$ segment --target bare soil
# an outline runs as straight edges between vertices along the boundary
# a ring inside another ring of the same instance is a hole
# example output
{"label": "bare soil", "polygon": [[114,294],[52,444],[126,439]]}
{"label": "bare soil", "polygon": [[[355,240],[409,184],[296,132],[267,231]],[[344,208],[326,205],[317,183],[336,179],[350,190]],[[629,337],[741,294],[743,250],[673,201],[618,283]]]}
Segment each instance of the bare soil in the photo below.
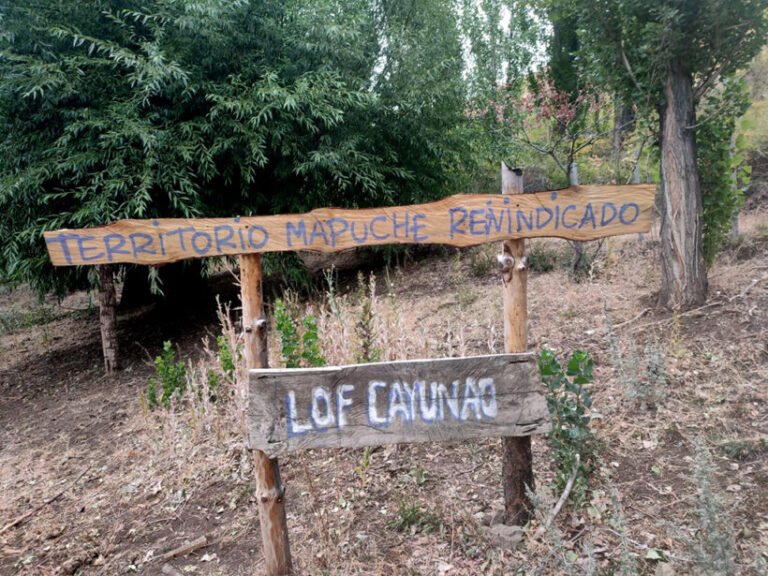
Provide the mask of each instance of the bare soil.
{"label": "bare soil", "polygon": [[[525,539],[515,550],[498,546],[483,525],[488,516],[502,508],[500,443],[498,439],[452,444],[412,444],[369,450],[310,451],[281,458],[292,551],[296,574],[558,574],[570,569],[554,560],[565,557],[576,573],[614,574],[631,553],[638,574],[715,574],[695,556],[704,531],[694,477],[696,441],[711,453],[715,496],[723,501],[723,526],[735,539],[734,559],[739,574],[759,574],[757,560],[768,558],[768,214],[754,211],[742,217],[743,241],[722,253],[710,272],[710,301],[698,310],[675,315],[654,305],[660,282],[657,236],[625,237],[607,240],[586,279],[576,284],[562,267],[546,273],[533,271],[529,278],[529,348],[553,348],[562,362],[573,349],[587,350],[595,360],[593,427],[601,440],[600,459],[584,503],[567,505],[543,540]],[[210,361],[202,341],[221,333],[214,306],[180,318],[152,307],[119,317],[123,369],[114,379],[103,376],[97,312],[88,306],[88,295],[76,294],[59,303],[38,300],[28,291],[0,295],[0,575],[119,574],[161,574],[162,554],[202,535],[211,534],[214,544],[170,561],[182,574],[228,575],[262,574],[262,554],[251,464],[243,447],[233,401],[212,416],[179,406],[175,411],[148,410],[142,398],[164,340],[171,340],[192,368]],[[495,247],[488,248],[407,260],[398,270],[377,271],[378,293],[397,304],[400,340],[386,344],[402,356],[455,356],[504,351],[500,278],[491,264]],[[617,368],[617,358],[643,366],[654,347],[663,353],[666,380],[645,397],[632,397],[631,385]],[[547,437],[533,438],[537,492],[553,501],[554,472]],[[568,254],[563,241],[535,242],[535,250]],[[612,352],[607,333],[612,333],[621,355]]]}

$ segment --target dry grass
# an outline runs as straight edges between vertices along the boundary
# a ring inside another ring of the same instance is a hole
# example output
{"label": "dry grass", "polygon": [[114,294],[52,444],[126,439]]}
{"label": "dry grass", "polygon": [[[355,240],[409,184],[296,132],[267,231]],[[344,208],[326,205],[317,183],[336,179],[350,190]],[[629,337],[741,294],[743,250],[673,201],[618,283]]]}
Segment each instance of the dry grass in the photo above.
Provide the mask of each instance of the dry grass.
{"label": "dry grass", "polygon": [[[645,559],[650,550],[662,550],[678,574],[709,573],[691,559],[691,543],[700,542],[701,508],[694,476],[697,440],[707,447],[712,459],[712,488],[731,520],[738,574],[757,574],[748,566],[768,549],[768,390],[768,281],[768,244],[754,231],[766,222],[766,215],[752,214],[741,221],[746,241],[722,254],[711,272],[710,307],[678,316],[655,308],[654,294],[660,284],[655,237],[611,239],[593,264],[591,276],[576,285],[564,270],[532,275],[529,282],[530,345],[534,351],[545,345],[562,356],[579,347],[595,357],[594,409],[602,416],[592,422],[603,442],[602,466],[593,479],[589,503],[580,509],[565,508],[543,541],[527,541],[514,552],[492,546],[481,520],[502,505],[499,440],[494,439],[456,444],[410,444],[370,450],[317,450],[282,458],[292,550],[297,574],[468,574],[655,573],[657,560]],[[0,419],[0,524],[6,524],[87,471],[72,489],[23,524],[0,535],[0,574],[157,574],[160,553],[205,533],[214,533],[218,543],[174,563],[191,574],[228,575],[259,573],[261,553],[251,465],[242,444],[243,369],[229,382],[216,359],[214,339],[221,329],[233,351],[240,343],[227,313],[222,316],[223,328],[210,326],[209,345],[202,345],[199,331],[178,339],[195,390],[170,410],[148,410],[141,399],[160,340],[146,345],[138,336],[148,329],[140,323],[131,335],[153,352],[135,359],[115,382],[101,379],[97,332],[88,313],[57,315],[53,321],[0,334]],[[354,363],[363,348],[360,326],[366,299],[372,308],[369,343],[384,360],[502,352],[502,304],[498,276],[481,264],[496,248],[484,248],[411,264],[401,271],[382,271],[343,293],[333,284],[310,302],[292,301],[297,314],[316,316],[325,358],[332,364]],[[632,358],[637,379],[647,377],[647,344],[655,344],[663,355],[665,380],[651,399],[628,394],[615,357]],[[553,478],[546,438],[533,438],[538,494],[548,497]],[[225,390],[211,402],[208,370],[216,370]],[[32,301],[3,295],[2,310],[21,310]],[[278,365],[279,341],[271,334],[272,365]],[[606,319],[615,326],[613,351],[607,339]],[[565,244],[554,240],[543,243],[546,249],[566,251]],[[84,334],[80,343],[70,339],[75,332]]]}

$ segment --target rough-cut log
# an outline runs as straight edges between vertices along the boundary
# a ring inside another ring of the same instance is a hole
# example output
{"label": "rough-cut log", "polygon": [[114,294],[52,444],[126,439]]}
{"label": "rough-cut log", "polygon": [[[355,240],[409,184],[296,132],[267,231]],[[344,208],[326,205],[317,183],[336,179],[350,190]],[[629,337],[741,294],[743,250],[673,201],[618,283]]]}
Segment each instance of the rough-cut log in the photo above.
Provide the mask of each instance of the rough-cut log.
{"label": "rough-cut log", "polygon": [[100,283],[99,294],[100,326],[105,370],[107,374],[111,374],[119,369],[119,347],[117,329],[117,299],[114,281],[114,273],[112,267],[107,265],[100,265],[99,269]]}
{"label": "rough-cut log", "polygon": [[[278,460],[269,458],[262,450],[256,450],[252,453],[256,477],[256,495],[259,505],[262,542],[267,574],[271,576],[290,574],[292,569],[284,500],[285,488],[280,477]],[[240,274],[243,314],[242,321],[245,334],[245,354],[246,364],[249,369],[268,368],[267,324],[263,304],[262,279],[262,260],[259,254],[240,255]]]}
{"label": "rough-cut log", "polygon": [[531,355],[502,355],[362,364],[339,367],[251,371],[248,413],[249,445],[272,456],[288,452],[316,448],[359,447],[406,442],[458,441],[473,438],[544,433],[550,429],[546,403],[536,377]]}
{"label": "rough-cut log", "polygon": [[[509,353],[523,353],[527,351],[527,265],[524,253],[526,242],[522,239],[504,241],[502,248],[502,268],[504,315],[504,331],[505,351]],[[504,490],[505,518],[506,523],[522,526],[530,519],[531,504],[526,493],[526,486],[534,491],[534,481],[531,442],[530,436],[508,437],[502,439],[502,481]],[[502,196],[521,195],[524,189],[522,170],[511,170],[502,162]]]}
{"label": "rough-cut log", "polygon": [[669,65],[664,83],[664,102],[660,109],[661,127],[661,169],[662,219],[660,232],[662,247],[662,286],[660,296],[660,304],[672,309],[682,310],[701,305],[707,298],[707,279],[702,240],[702,203],[696,162],[695,127],[695,112],[692,88],[692,74],[680,59],[674,57]]}
{"label": "rough-cut log", "polygon": [[53,265],[128,263],[154,265],[192,258],[267,252],[308,250],[324,252],[335,252],[357,247],[403,243],[412,244],[446,244],[456,246],[470,246],[507,239],[533,237],[559,237],[574,240],[591,240],[603,237],[648,231],[656,185],[576,186],[562,190],[521,195],[512,199],[498,195],[456,195],[433,203],[400,207],[387,207],[358,210],[323,208],[304,214],[227,218],[124,220],[107,226],[80,230],[61,230],[44,234]]}

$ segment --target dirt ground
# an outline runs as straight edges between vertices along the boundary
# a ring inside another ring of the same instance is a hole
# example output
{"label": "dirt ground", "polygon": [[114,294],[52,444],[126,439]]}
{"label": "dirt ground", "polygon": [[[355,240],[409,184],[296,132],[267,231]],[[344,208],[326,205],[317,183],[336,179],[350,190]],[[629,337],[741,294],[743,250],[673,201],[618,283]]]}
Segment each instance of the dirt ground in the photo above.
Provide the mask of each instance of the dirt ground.
{"label": "dirt ground", "polygon": [[[578,347],[595,359],[593,426],[600,441],[599,458],[584,501],[566,505],[542,539],[531,538],[540,522],[532,523],[527,538],[514,549],[498,546],[483,522],[502,506],[500,440],[494,439],[452,444],[411,444],[368,450],[316,450],[280,459],[296,574],[691,574],[715,574],[718,555],[729,554],[737,574],[759,574],[768,557],[768,214],[754,211],[742,217],[743,240],[720,255],[710,272],[710,301],[700,309],[677,315],[655,308],[655,295],[660,286],[657,236],[611,238],[602,248],[587,278],[576,284],[561,266],[529,276],[529,340],[531,350],[553,349],[562,363]],[[170,561],[182,574],[234,576],[264,572],[251,463],[242,445],[236,402],[148,410],[143,397],[163,342],[170,339],[190,368],[203,374],[212,357],[206,349],[222,331],[213,306],[182,318],[150,308],[119,317],[124,369],[114,378],[103,377],[97,313],[84,293],[42,303],[25,290],[0,295],[0,575],[106,574],[161,574],[164,553],[206,534],[213,544]],[[492,264],[495,246],[460,252],[448,250],[375,272],[382,330],[381,345],[387,357],[459,356],[503,351],[501,280]],[[537,491],[552,507],[554,473],[547,437],[533,438]],[[641,389],[627,374],[644,369],[652,355],[663,360],[662,378]],[[329,360],[343,360],[348,337],[339,327],[325,339]],[[707,449],[713,473],[711,495],[697,470],[697,444]],[[567,244],[553,240],[529,245],[535,255],[567,254]],[[333,313],[320,294],[311,305],[320,319],[321,336]],[[723,531],[717,542],[734,544],[722,554],[706,535]],[[352,297],[341,290],[331,297],[354,310]],[[279,354],[273,337],[272,359]]]}

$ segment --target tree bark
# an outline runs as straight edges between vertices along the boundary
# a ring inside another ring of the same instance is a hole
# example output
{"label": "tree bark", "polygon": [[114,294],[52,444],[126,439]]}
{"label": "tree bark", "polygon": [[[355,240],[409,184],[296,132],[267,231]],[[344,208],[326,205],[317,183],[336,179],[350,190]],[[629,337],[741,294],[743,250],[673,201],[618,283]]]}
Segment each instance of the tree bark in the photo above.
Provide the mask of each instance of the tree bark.
{"label": "tree bark", "polygon": [[705,303],[707,295],[707,280],[702,241],[702,201],[696,161],[695,124],[695,111],[692,87],[692,74],[682,61],[676,58],[670,61],[663,86],[663,96],[660,113],[661,133],[661,183],[662,205],[661,239],[662,247],[662,284],[659,303],[668,308],[682,311]]}
{"label": "tree bark", "polygon": [[117,299],[114,281],[114,273],[111,265],[99,265],[100,282],[99,295],[100,324],[105,372],[110,375],[119,369],[119,363],[116,307],[117,309]]}
{"label": "tree bark", "polygon": [[612,134],[612,156],[615,173],[615,181],[620,182],[623,180],[621,176],[621,162],[625,137],[630,134],[634,129],[634,116],[632,108],[626,104],[617,95],[614,100],[614,126]]}
{"label": "tree bark", "polygon": [[614,127],[612,135],[612,147],[614,155],[620,155],[623,148],[624,141],[627,135],[631,134],[635,126],[635,122],[633,109],[622,101],[616,96],[614,104]]}

